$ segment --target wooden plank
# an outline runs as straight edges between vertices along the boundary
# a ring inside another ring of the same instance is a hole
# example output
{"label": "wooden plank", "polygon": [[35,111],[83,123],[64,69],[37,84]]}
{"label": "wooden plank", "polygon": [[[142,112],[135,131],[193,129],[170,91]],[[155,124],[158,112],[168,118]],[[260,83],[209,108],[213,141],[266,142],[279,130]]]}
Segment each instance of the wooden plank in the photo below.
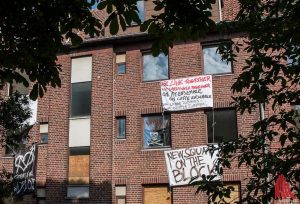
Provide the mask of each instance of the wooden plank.
{"label": "wooden plank", "polygon": [[69,184],[89,184],[89,155],[75,155],[73,156],[69,156]]}
{"label": "wooden plank", "polygon": [[171,204],[172,200],[171,198],[171,194],[172,193],[168,192],[168,188],[165,186],[150,186],[148,187],[144,187],[144,204]]}

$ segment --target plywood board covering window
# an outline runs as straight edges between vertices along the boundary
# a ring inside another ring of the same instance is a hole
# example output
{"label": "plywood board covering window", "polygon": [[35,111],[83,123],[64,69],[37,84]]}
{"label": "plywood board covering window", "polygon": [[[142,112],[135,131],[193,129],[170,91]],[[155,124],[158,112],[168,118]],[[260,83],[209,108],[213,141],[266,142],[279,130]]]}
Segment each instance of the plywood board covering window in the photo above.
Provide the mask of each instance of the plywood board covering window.
{"label": "plywood board covering window", "polygon": [[172,203],[171,194],[168,190],[167,186],[144,186],[144,199],[143,204],[170,204]]}
{"label": "plywood board covering window", "polygon": [[69,184],[74,185],[88,185],[89,183],[89,147],[83,147],[81,148],[71,148],[70,150],[69,163]]}
{"label": "plywood board covering window", "polygon": [[75,156],[70,156],[69,161],[69,184],[88,184],[89,182],[89,155],[77,155]]}
{"label": "plywood board covering window", "polygon": [[[234,182],[232,183],[228,183],[223,185],[227,187],[230,186],[234,188],[234,189],[230,194],[230,198],[224,198],[225,202],[231,204],[232,204],[236,203],[240,201],[240,183],[238,182]],[[223,203],[224,202],[220,202],[220,198],[217,197],[215,201],[215,202],[219,203]]]}

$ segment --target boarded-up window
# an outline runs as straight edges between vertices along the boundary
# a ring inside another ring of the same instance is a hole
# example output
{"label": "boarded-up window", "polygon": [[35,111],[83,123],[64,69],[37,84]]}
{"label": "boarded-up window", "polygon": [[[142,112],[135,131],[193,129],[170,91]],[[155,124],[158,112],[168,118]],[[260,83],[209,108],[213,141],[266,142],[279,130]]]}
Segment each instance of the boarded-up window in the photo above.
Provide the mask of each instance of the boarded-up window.
{"label": "boarded-up window", "polygon": [[172,202],[171,192],[169,192],[167,186],[163,185],[164,186],[144,186],[144,194],[143,199],[144,197],[143,204],[171,204]]}
{"label": "boarded-up window", "polygon": [[84,185],[88,185],[89,183],[89,147],[78,147],[74,148],[70,148],[69,165],[69,184],[74,185],[72,184]]}
{"label": "boarded-up window", "polygon": [[237,203],[240,201],[240,183],[238,182],[234,182],[230,183],[232,182],[224,184],[225,187],[233,187],[233,191],[231,191],[230,196],[230,198],[224,198],[225,202],[222,201],[221,202],[219,197],[216,198],[215,202],[223,204],[221,203],[228,203],[232,204]]}

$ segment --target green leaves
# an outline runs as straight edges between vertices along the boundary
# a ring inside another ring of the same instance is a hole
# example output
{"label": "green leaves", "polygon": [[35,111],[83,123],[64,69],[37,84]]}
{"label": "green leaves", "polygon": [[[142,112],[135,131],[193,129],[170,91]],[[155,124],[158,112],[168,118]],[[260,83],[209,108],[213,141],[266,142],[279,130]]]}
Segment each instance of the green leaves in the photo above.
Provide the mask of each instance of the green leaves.
{"label": "green leaves", "polygon": [[[19,93],[16,93],[12,95],[12,96],[5,100],[5,99],[0,98],[0,126],[4,128],[3,142],[13,147],[17,145],[25,138],[26,139],[28,135],[28,130],[26,134],[26,130],[32,128],[28,126],[25,121],[29,119],[31,115],[31,111],[29,108],[29,101],[27,97],[25,96],[20,95]],[[24,130],[23,133],[17,131],[20,130]]]}
{"label": "green leaves", "polygon": [[8,170],[4,169],[1,169],[0,174],[0,195],[1,195],[0,199],[0,203],[5,202],[2,199],[2,197],[8,197],[12,195],[13,189],[13,174],[6,171]]}
{"label": "green leaves", "polygon": [[[242,68],[236,72],[242,71],[232,86],[234,104],[238,111],[246,117],[249,113],[258,118],[247,131],[236,140],[221,146],[221,158],[218,165],[220,173],[231,167],[232,162],[235,158],[240,166],[246,166],[254,174],[247,182],[247,191],[243,202],[254,203],[261,203],[271,199],[274,189],[273,180],[280,173],[288,175],[294,188],[299,189],[295,184],[299,183],[299,171],[296,167],[300,157],[298,152],[300,139],[299,130],[295,129],[295,119],[292,114],[290,104],[300,104],[300,65],[300,23],[296,19],[300,19],[300,1],[272,1],[240,0],[240,10],[234,22],[223,21],[217,24],[211,20],[211,4],[216,2],[214,0],[204,1],[182,1],[154,0],[154,7],[155,13],[140,25],[140,32],[147,32],[153,41],[152,48],[152,54],[156,56],[163,51],[166,55],[175,42],[184,42],[190,40],[198,40],[204,37],[209,33],[213,33],[222,37],[222,42],[219,47],[219,52],[228,63],[233,63],[235,69]],[[111,34],[117,34],[120,25],[123,30],[134,21],[140,23],[137,13],[136,0],[116,1],[106,0],[99,3],[98,8],[107,10],[110,14],[104,25],[110,27]],[[212,200],[218,197],[226,197],[229,193],[215,186],[209,186],[210,182],[204,179],[203,183],[199,183],[198,193],[201,189],[207,192]],[[263,121],[259,121],[259,103],[264,104],[267,116]],[[266,175],[270,176],[270,181],[266,183]],[[242,38],[232,40],[225,37],[232,37]],[[273,148],[274,143],[282,145]]]}
{"label": "green leaves", "polygon": [[111,21],[110,24],[110,28],[109,26],[110,30],[110,33],[113,35],[117,34],[118,30],[119,30],[119,26],[117,16],[114,16]]}
{"label": "green leaves", "polygon": [[[0,52],[1,66],[6,68],[0,71],[0,79],[1,83],[10,82],[14,80],[19,81],[20,79],[14,72],[18,69],[27,74],[32,84],[39,83],[38,88],[34,89],[31,97],[43,96],[47,86],[57,87],[61,84],[59,77],[60,67],[57,63],[56,55],[60,52],[65,52],[67,49],[64,39],[69,39],[70,45],[78,46],[82,41],[82,37],[87,36],[95,36],[99,35],[102,28],[102,23],[91,14],[90,8],[97,0],[87,1],[89,0],[70,2],[66,0],[56,1],[27,1],[22,3],[13,0],[6,3],[0,2],[0,17],[1,21],[0,30],[1,30],[0,37],[5,43],[0,44]],[[22,82],[26,87],[28,82],[23,80]],[[18,15],[11,15],[12,10]]]}

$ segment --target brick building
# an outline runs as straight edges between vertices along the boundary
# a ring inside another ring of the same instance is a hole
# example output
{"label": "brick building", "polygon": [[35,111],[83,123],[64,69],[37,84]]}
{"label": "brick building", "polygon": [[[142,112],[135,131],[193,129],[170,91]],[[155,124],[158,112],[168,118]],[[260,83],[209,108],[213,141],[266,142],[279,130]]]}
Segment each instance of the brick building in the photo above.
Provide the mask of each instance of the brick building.
{"label": "brick building", "polygon": [[[239,133],[245,133],[251,130],[250,124],[259,119],[257,114],[239,116],[230,105],[232,93],[230,89],[232,83],[239,74],[246,55],[241,53],[234,64],[227,64],[221,61],[219,55],[215,53],[217,44],[223,37],[212,34],[204,39],[177,44],[170,50],[168,56],[161,54],[157,57],[150,55],[151,41],[145,33],[138,33],[138,27],[133,25],[125,32],[121,32],[115,36],[105,35],[99,38],[85,40],[81,47],[74,49],[69,53],[58,55],[58,63],[62,65],[61,79],[62,83],[61,88],[49,88],[44,97],[38,100],[37,122],[31,134],[31,142],[38,142],[37,183],[38,188],[36,195],[28,195],[23,198],[23,203],[98,203],[163,204],[167,203],[182,204],[207,203],[207,195],[201,194],[195,195],[196,187],[186,186],[169,188],[164,150],[197,146],[233,138]],[[176,112],[164,112],[161,105],[160,80],[188,77],[212,73],[213,80],[214,114],[216,123],[214,137],[211,132],[212,122],[212,109],[200,109]],[[244,179],[250,175],[245,168],[234,168],[224,174],[223,180],[235,186],[234,198],[238,200],[242,193]],[[220,5],[216,3],[213,8],[213,19],[217,21],[221,19],[231,20],[239,9],[236,0],[229,0]],[[139,6],[141,10],[140,17],[148,19],[153,11],[153,4],[149,1],[141,2]],[[5,149],[1,148],[0,166],[5,166],[8,170],[12,169],[13,156],[5,154]],[[156,129],[164,129],[166,140],[151,144],[151,132],[159,131]],[[105,14],[95,12],[100,18],[104,18]],[[237,40],[239,36],[231,36]]]}

